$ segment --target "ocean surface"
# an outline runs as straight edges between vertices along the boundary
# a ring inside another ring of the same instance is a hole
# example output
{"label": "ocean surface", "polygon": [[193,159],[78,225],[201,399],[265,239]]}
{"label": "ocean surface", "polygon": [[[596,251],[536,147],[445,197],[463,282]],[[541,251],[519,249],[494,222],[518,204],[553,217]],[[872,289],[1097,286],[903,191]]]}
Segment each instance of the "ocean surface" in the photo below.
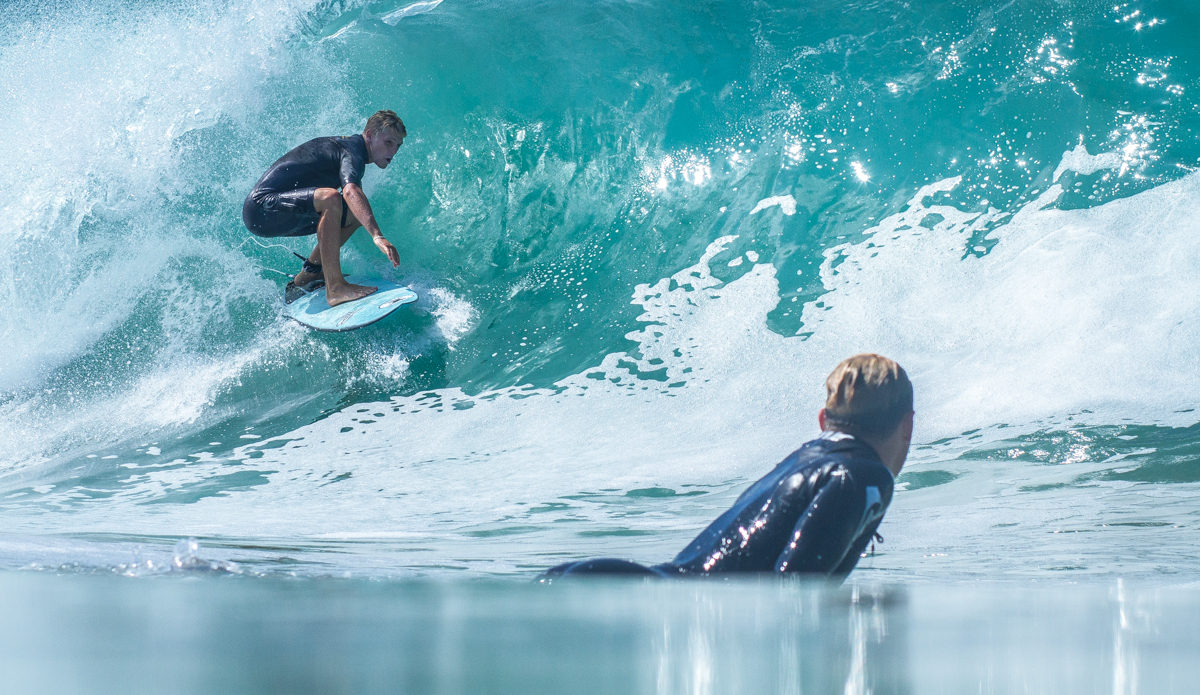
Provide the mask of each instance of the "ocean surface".
{"label": "ocean surface", "polygon": [[[982,583],[1020,586],[1086,587],[1074,600],[1108,602],[1118,580],[1148,592],[1194,586],[1200,566],[1200,59],[1194,2],[883,1],[431,0],[415,3],[312,0],[14,1],[0,15],[0,292],[0,565],[20,594],[62,585],[120,600],[131,588],[110,576],[229,578],[234,602],[295,591],[379,591],[403,605],[409,590],[485,602],[490,590],[526,597],[525,582],[553,563],[599,555],[665,562],[751,483],[816,432],[825,376],[844,356],[872,350],[899,360],[916,384],[916,441],[872,555],[862,559],[850,583],[885,594]],[[316,334],[282,317],[282,288],[312,239],[256,240],[241,225],[241,200],[271,161],[311,137],[359,133],[369,114],[387,107],[402,116],[410,135],[386,172],[370,166],[363,183],[382,229],[403,258],[396,271],[361,233],[342,252],[351,280],[382,278],[411,286],[422,299],[383,322],[349,334]],[[1200,618],[1189,592],[1171,603]],[[316,586],[288,590],[290,577],[316,580]],[[628,605],[657,605],[640,593]]]}
{"label": "ocean surface", "polygon": [[729,582],[582,582],[545,587],[514,582],[374,582],[358,580],[132,581],[117,577],[50,576],[11,572],[0,575],[2,693],[116,692],[153,693],[514,693],[676,693],[885,694],[1038,693],[1057,694],[1192,693],[1199,672],[1198,593],[1179,588],[1085,587],[1069,592],[1047,587],[899,585],[834,591],[771,579]]}

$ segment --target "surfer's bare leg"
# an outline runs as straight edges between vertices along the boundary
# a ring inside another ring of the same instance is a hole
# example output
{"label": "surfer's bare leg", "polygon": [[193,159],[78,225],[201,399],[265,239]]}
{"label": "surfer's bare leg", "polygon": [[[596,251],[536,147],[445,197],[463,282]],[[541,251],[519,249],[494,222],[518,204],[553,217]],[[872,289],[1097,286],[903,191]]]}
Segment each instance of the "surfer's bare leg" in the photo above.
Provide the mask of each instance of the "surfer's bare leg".
{"label": "surfer's bare leg", "polygon": [[[355,218],[352,212],[347,210],[346,215],[348,224],[340,229],[339,244],[339,269],[340,267],[340,249],[361,226],[361,225]],[[308,261],[314,265],[321,266],[321,262],[320,245],[318,244],[311,253]],[[298,275],[305,275],[305,282],[310,282],[314,279],[325,279],[323,274],[319,276],[314,273],[306,273],[303,271]],[[297,282],[298,285],[302,284]]]}
{"label": "surfer's bare leg", "polygon": [[[378,288],[353,284],[346,281],[340,268],[340,249],[359,226],[357,220],[350,214],[346,228],[340,227],[343,201],[336,189],[322,187],[314,193],[314,207],[320,215],[317,231],[318,242],[309,258],[310,262],[322,266],[326,285],[326,300],[332,306],[363,297],[375,292]],[[294,281],[300,287],[317,278],[313,273],[301,272]]]}
{"label": "surfer's bare leg", "polygon": [[[303,286],[317,279],[324,279],[324,274],[311,273],[303,270],[295,276],[294,283],[299,286]],[[341,229],[340,240],[342,247],[353,234],[361,226],[355,222]],[[320,247],[318,243],[308,257],[308,262],[314,265],[321,266],[321,260]],[[353,217],[351,212],[348,216]]]}
{"label": "surfer's bare leg", "polygon": [[[352,212],[347,211],[348,225],[340,229],[340,246],[343,246],[361,225],[355,218]],[[292,279],[297,286],[303,286],[316,280],[325,278],[323,274],[311,273],[303,270]],[[314,265],[321,266],[321,257],[319,243],[313,250],[308,258],[308,262]]]}
{"label": "surfer's bare leg", "polygon": [[346,213],[347,221],[347,225],[341,228],[340,232],[342,245],[344,245],[349,239],[361,226],[351,210],[347,210]]}

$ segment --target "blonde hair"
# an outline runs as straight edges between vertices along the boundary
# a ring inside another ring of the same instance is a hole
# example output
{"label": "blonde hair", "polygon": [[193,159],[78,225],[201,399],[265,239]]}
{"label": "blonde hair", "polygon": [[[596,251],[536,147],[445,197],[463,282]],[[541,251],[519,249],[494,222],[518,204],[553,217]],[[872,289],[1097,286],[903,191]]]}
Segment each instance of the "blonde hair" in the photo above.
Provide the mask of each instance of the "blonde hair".
{"label": "blonde hair", "polygon": [[388,110],[380,110],[371,116],[368,120],[364,129],[364,132],[368,131],[374,133],[379,133],[386,129],[391,129],[402,138],[407,135],[405,126],[401,120],[394,111]]}
{"label": "blonde hair", "polygon": [[913,388],[903,368],[888,358],[875,354],[860,354],[846,359],[837,366],[826,380],[827,398],[825,407],[827,428],[863,435],[886,436],[893,432],[903,418],[913,410]]}

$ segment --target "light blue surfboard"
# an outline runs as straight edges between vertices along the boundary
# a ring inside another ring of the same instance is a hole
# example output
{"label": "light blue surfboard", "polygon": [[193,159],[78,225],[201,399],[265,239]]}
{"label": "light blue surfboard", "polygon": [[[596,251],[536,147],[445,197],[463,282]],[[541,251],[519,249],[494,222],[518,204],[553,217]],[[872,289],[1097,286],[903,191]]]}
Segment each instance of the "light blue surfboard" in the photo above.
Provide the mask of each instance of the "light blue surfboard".
{"label": "light blue surfboard", "polygon": [[353,330],[369,325],[387,316],[400,307],[416,301],[418,297],[416,293],[409,289],[384,280],[356,280],[356,284],[378,287],[378,291],[363,298],[331,307],[327,304],[325,287],[306,294],[286,306],[284,315],[316,330],[337,332]]}

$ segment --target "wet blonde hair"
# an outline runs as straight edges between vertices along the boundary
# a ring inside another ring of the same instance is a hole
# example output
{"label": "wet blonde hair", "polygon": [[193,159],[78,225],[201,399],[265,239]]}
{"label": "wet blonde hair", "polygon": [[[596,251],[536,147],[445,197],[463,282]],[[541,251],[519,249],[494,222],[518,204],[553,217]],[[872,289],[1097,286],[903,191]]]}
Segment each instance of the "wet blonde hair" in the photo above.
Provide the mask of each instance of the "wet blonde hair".
{"label": "wet blonde hair", "polygon": [[386,129],[392,130],[402,138],[407,136],[405,125],[393,110],[380,110],[371,116],[368,120],[364,129],[364,132],[368,131],[374,133],[379,133]]}
{"label": "wet blonde hair", "polygon": [[825,407],[827,428],[860,435],[883,436],[891,434],[905,416],[913,411],[913,388],[903,368],[888,358],[875,354],[860,354],[846,359],[837,366],[826,380],[827,398]]}

